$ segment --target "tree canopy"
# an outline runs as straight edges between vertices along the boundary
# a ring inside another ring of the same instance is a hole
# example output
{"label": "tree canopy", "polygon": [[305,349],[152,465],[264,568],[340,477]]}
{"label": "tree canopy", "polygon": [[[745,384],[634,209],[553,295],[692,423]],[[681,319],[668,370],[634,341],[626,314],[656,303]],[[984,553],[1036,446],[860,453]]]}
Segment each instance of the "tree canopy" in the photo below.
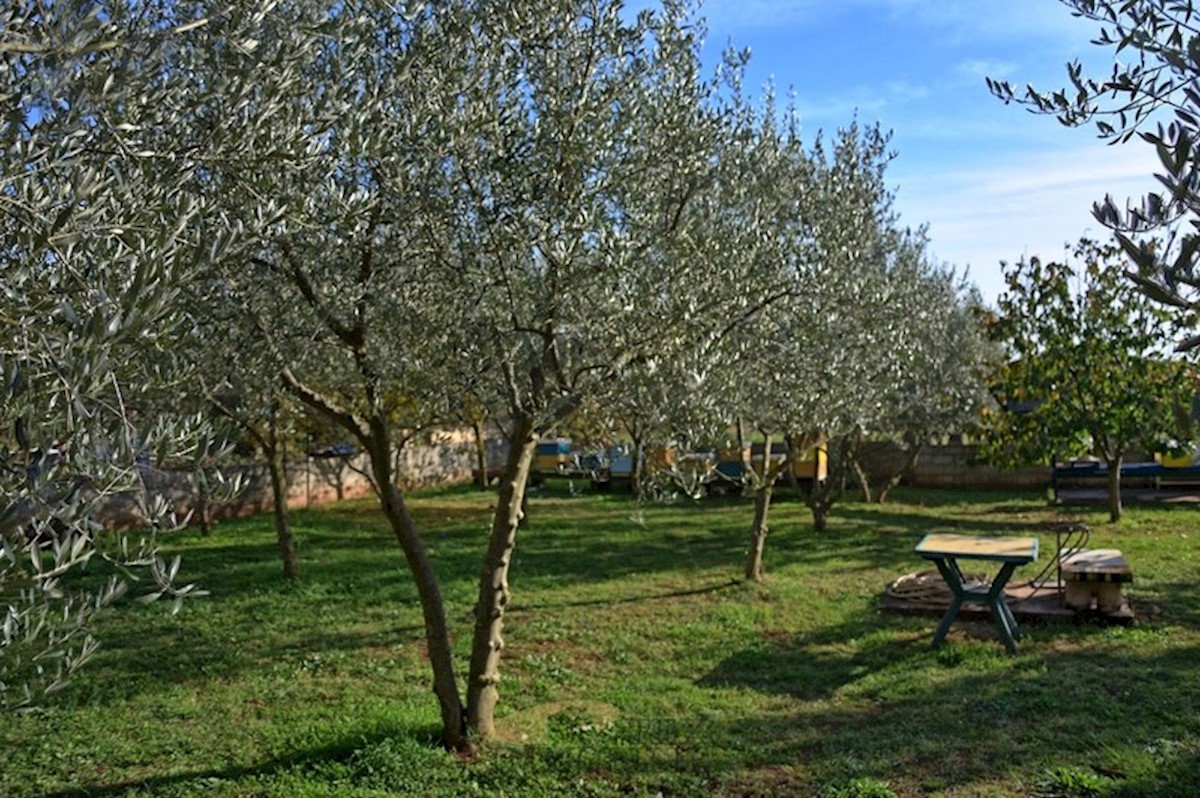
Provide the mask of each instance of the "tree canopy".
{"label": "tree canopy", "polygon": [[[210,237],[209,207],[187,189],[193,168],[185,162],[163,162],[136,140],[146,118],[162,112],[178,97],[185,77],[165,67],[180,33],[125,3],[101,9],[81,4],[14,2],[0,11],[0,162],[0,372],[4,377],[0,407],[0,593],[6,606],[0,632],[0,707],[24,706],[61,686],[95,649],[92,618],[128,589],[132,568],[150,576],[149,596],[195,594],[193,587],[175,584],[180,563],[166,564],[157,556],[155,535],[175,524],[171,506],[145,491],[144,472],[152,463],[169,458],[195,459],[213,453],[214,443],[201,418],[156,414],[162,393],[186,392],[190,374],[176,356],[190,324],[178,290],[219,253]],[[118,491],[138,497],[146,530],[137,536],[109,536],[100,545],[96,505]],[[74,590],[69,576],[89,562],[108,564],[111,577],[100,589]]]}

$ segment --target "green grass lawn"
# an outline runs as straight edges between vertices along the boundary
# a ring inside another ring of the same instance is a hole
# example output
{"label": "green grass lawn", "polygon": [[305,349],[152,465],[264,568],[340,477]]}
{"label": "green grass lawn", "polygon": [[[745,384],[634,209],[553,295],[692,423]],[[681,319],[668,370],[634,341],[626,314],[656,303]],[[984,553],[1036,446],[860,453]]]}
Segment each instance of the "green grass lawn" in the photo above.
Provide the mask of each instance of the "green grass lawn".
{"label": "green grass lawn", "polygon": [[[814,534],[801,504],[782,500],[774,510],[763,585],[739,582],[751,505],[739,499],[645,507],[621,495],[568,496],[559,486],[536,496],[515,553],[497,738],[466,762],[431,745],[438,726],[415,591],[391,535],[370,500],[294,513],[305,577],[299,587],[282,584],[269,516],[221,523],[210,539],[186,532],[171,542],[183,554],[185,575],[212,592],[170,617],[167,604],[123,606],[106,617],[101,655],[53,704],[26,716],[0,716],[0,795],[439,795],[1200,796],[1200,514],[1196,506],[1131,507],[1121,525],[1109,525],[1101,508],[1055,509],[1034,496],[900,490],[887,506],[847,503],[835,509],[828,532]],[[1070,516],[1093,525],[1093,547],[1121,547],[1136,573],[1130,592],[1140,621],[1128,628],[1062,624],[1026,626],[1019,657],[1008,657],[988,623],[958,624],[939,651],[928,647],[936,619],[881,613],[882,592],[890,579],[925,565],[910,552],[925,531],[1039,534],[1045,559],[1055,544],[1049,525]],[[492,494],[453,489],[414,495],[412,505],[440,572],[463,670]]]}

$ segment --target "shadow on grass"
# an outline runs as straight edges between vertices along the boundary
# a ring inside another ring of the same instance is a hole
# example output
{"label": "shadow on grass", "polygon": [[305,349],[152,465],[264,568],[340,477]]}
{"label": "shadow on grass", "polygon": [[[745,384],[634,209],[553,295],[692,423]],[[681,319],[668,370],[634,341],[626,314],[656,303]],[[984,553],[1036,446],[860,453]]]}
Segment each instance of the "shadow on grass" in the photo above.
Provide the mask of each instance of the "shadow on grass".
{"label": "shadow on grass", "polygon": [[829,698],[841,688],[875,669],[894,666],[907,660],[924,656],[929,646],[929,635],[914,633],[900,640],[890,634],[881,640],[877,633],[885,627],[876,615],[823,629],[815,634],[776,635],[765,638],[759,644],[730,655],[698,682],[704,687],[747,687],[758,691],[812,701]]}
{"label": "shadow on grass", "polygon": [[743,580],[731,579],[727,581],[691,589],[653,592],[622,596],[559,602],[532,603],[523,605],[515,604],[508,609],[506,615],[519,617],[522,613],[552,609],[563,609],[575,607],[600,606],[614,606],[624,604],[632,604],[720,593],[743,584]]}
{"label": "shadow on grass", "polygon": [[[1054,521],[1034,520],[1018,517],[1005,518],[1002,514],[1018,514],[1024,511],[1004,507],[995,515],[978,513],[949,516],[911,510],[907,512],[894,512],[889,510],[887,505],[859,505],[843,506],[838,512],[838,517],[858,523],[908,532],[918,537],[931,532],[970,534],[1027,534],[1045,531]],[[1042,507],[1038,511],[1043,514],[1048,508]]]}
{"label": "shadow on grass", "polygon": [[1141,593],[1131,599],[1131,603],[1138,616],[1153,622],[1163,621],[1200,629],[1200,584],[1193,582],[1169,582],[1154,584],[1152,593]]}
{"label": "shadow on grass", "polygon": [[[762,768],[786,765],[811,768],[828,784],[863,774],[884,778],[894,775],[916,780],[917,785],[951,789],[986,783],[998,775],[997,762],[1031,780],[1059,766],[1090,768],[1114,778],[1116,796],[1200,795],[1200,771],[1195,768],[1200,747],[1194,720],[1200,709],[1200,687],[1193,678],[1198,646],[1146,653],[1100,645],[1069,651],[1053,649],[1009,659],[993,641],[957,641],[931,651],[927,633],[903,637],[872,635],[874,624],[863,620],[815,635],[773,641],[730,655],[700,681],[704,687],[743,688],[802,700],[803,708],[780,717],[738,718],[730,727],[701,731],[714,737],[754,741]],[[711,756],[694,766],[720,770],[711,753],[721,748],[702,746]],[[731,753],[730,766],[745,755]]]}
{"label": "shadow on grass", "polygon": [[325,765],[349,762],[357,752],[384,741],[400,737],[428,749],[436,748],[437,733],[431,730],[423,733],[377,730],[369,733],[347,735],[328,745],[302,750],[254,765],[191,771],[106,784],[93,784],[47,793],[46,798],[83,798],[87,796],[115,796],[137,791],[152,795],[173,795],[190,786],[192,794],[206,785],[213,786],[225,782],[233,782],[281,775],[291,771],[312,769]]}

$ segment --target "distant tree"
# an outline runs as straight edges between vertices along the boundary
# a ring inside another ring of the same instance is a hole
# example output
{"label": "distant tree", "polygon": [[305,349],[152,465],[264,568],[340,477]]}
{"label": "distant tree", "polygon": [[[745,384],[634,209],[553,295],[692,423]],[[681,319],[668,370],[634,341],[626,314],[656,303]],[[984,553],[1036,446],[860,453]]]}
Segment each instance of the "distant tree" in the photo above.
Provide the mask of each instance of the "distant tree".
{"label": "distant tree", "polygon": [[301,574],[300,563],[289,515],[287,488],[286,450],[290,406],[293,401],[278,382],[270,381],[275,375],[270,369],[259,364],[263,371],[243,374],[244,379],[222,374],[217,369],[197,379],[203,387],[206,400],[218,414],[231,422],[256,448],[266,466],[271,486],[273,519],[284,578],[291,581],[299,580]]}
{"label": "distant tree", "polygon": [[800,439],[807,434],[824,440],[828,458],[827,479],[802,486],[801,495],[811,511],[814,529],[825,530],[831,509],[842,498],[853,453],[865,430],[875,425],[888,386],[893,385],[909,341],[903,311],[904,286],[894,267],[911,232],[900,227],[893,206],[893,195],[886,182],[886,168],[890,161],[889,136],[876,126],[863,128],[855,123],[814,153],[822,201],[817,205],[815,246],[808,272],[812,287],[791,323],[791,332],[783,337],[790,351],[787,362],[788,397],[797,422],[790,431],[789,438]]}
{"label": "distant tree", "polygon": [[[1045,93],[1031,86],[1019,94],[1007,81],[988,79],[988,87],[1004,102],[1018,102],[1038,113],[1054,115],[1067,127],[1094,123],[1099,136],[1113,144],[1124,143],[1136,137],[1156,149],[1163,171],[1157,176],[1165,191],[1146,196],[1139,205],[1120,209],[1111,196],[1093,207],[1098,221],[1113,229],[1132,266],[1127,273],[1149,297],[1179,311],[1193,331],[1179,342],[1181,350],[1200,346],[1200,334],[1194,334],[1200,308],[1200,272],[1196,269],[1200,243],[1200,98],[1196,88],[1200,75],[1200,61],[1195,57],[1200,25],[1192,3],[1173,0],[1061,0],[1075,15],[1101,26],[1094,44],[1112,49],[1116,60],[1110,73],[1100,76],[1086,75],[1078,59],[1066,65],[1070,88]],[[1148,239],[1147,235],[1165,229],[1170,233],[1164,243]]]}
{"label": "distant tree", "polygon": [[1074,261],[1042,263],[1036,256],[1005,270],[1006,290],[998,300],[998,317],[990,329],[995,340],[1002,344],[1009,362],[999,370],[994,391],[1004,407],[998,414],[985,442],[984,455],[1002,462],[1043,462],[1056,454],[1094,452],[1107,465],[1109,515],[1114,522],[1121,518],[1120,465],[1135,444],[1150,449],[1169,439],[1184,440],[1187,432],[1177,408],[1190,407],[1192,386],[1185,363],[1165,356],[1161,348],[1171,329],[1162,311],[1121,277],[1121,249],[1084,239],[1073,250]]}
{"label": "distant tree", "polygon": [[990,405],[986,379],[995,364],[997,347],[987,339],[982,302],[976,291],[967,287],[950,269],[929,264],[921,233],[900,242],[892,268],[894,321],[877,327],[877,345],[890,354],[893,366],[875,383],[876,408],[871,424],[863,429],[864,440],[892,442],[902,454],[896,466],[886,473],[872,473],[862,464],[861,446],[851,449],[851,465],[862,489],[864,501],[884,502],[889,493],[914,466],[927,444],[946,435],[976,428],[984,408]]}
{"label": "distant tree", "polygon": [[[772,460],[767,454],[758,468],[743,467],[744,478],[756,501],[745,568],[746,578],[761,579],[771,499],[776,482],[791,470],[794,460],[822,441],[828,450],[831,478],[810,483],[802,492],[817,529],[824,529],[831,509],[841,495],[848,448],[876,407],[881,376],[895,368],[896,352],[877,345],[881,329],[900,329],[897,286],[890,271],[903,234],[896,226],[883,173],[890,159],[887,136],[877,128],[852,124],[827,142],[820,138],[809,148],[802,148],[795,130],[783,126],[763,161],[777,193],[763,192],[750,207],[767,220],[769,233],[758,233],[757,257],[778,264],[770,280],[781,289],[762,313],[735,326],[728,345],[736,354],[737,373],[728,381],[733,410],[764,439],[765,453],[775,441],[785,443],[785,457]],[[773,140],[765,130],[756,140],[759,145]],[[765,127],[772,128],[775,121],[767,117]]]}

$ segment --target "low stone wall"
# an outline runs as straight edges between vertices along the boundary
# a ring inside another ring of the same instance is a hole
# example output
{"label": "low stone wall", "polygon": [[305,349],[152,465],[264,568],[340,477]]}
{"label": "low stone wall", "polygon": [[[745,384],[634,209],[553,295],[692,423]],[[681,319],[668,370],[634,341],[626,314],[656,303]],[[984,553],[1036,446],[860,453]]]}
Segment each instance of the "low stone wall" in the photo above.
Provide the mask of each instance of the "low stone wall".
{"label": "low stone wall", "polygon": [[[364,453],[344,458],[293,457],[288,459],[285,468],[288,482],[287,499],[289,507],[302,507],[361,497],[373,493],[367,475],[370,463]],[[469,481],[475,461],[474,440],[469,430],[433,434],[426,444],[407,446],[396,455],[398,481],[405,489]],[[239,478],[243,487],[231,500],[221,500],[215,497],[211,504],[212,518],[238,517],[271,510],[273,503],[270,476],[265,465],[257,463],[226,464],[221,471],[228,478]],[[198,500],[198,493],[191,472],[150,468],[144,478],[150,494],[162,496],[181,517],[194,511]],[[142,516],[136,496],[119,494],[107,497],[100,504],[99,515],[107,527],[127,528],[142,525]],[[489,467],[502,465],[508,445],[497,434],[485,440]]]}
{"label": "low stone wall", "polygon": [[[962,441],[961,436],[953,436],[939,444],[926,446],[915,465],[905,476],[903,484],[916,486],[970,489],[1043,489],[1050,483],[1051,471],[1048,466],[1020,468],[1000,468],[979,463],[977,459],[979,447]],[[864,445],[861,457],[868,472],[873,476],[891,473],[904,465],[904,452],[892,442],[872,442]]]}

